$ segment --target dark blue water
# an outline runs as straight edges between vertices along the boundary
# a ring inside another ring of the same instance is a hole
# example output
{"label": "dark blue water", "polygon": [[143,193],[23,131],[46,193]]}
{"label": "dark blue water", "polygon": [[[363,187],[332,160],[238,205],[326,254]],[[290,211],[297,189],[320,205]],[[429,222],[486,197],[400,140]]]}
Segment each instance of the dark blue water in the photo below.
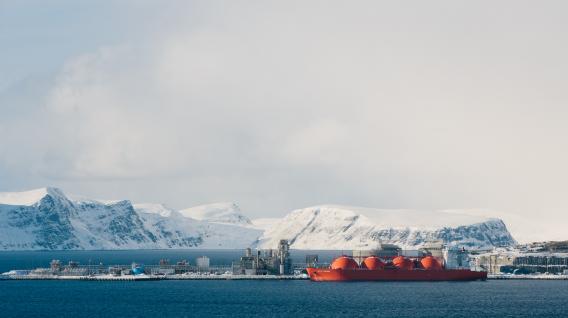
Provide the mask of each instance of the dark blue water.
{"label": "dark blue water", "polygon": [[237,316],[254,317],[443,317],[566,317],[568,313],[568,281],[499,281],[452,283],[318,283],[307,281],[177,281],[121,282],[53,281],[0,281],[0,317],[199,317],[214,316],[233,317]]}
{"label": "dark blue water", "polygon": [[[568,317],[568,281],[507,281],[412,283],[374,282],[354,283],[316,283],[308,281],[165,281],[131,282],[55,281],[0,281],[0,317],[211,317],[442,317]],[[58,253],[47,252],[36,254],[38,259],[50,259]],[[108,252],[118,260],[134,255],[121,256],[122,252]],[[232,255],[226,256],[219,250],[219,259],[231,259]],[[1,264],[7,264],[4,253],[0,253]]]}

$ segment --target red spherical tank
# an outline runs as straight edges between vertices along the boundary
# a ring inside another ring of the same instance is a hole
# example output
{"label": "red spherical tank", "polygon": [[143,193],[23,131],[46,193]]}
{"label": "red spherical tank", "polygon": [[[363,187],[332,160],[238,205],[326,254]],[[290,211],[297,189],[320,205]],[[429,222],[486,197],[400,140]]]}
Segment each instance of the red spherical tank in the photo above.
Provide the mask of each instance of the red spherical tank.
{"label": "red spherical tank", "polygon": [[341,256],[337,258],[331,263],[331,269],[354,269],[358,268],[358,265],[356,261],[349,257],[345,256]]}
{"label": "red spherical tank", "polygon": [[384,264],[379,258],[374,256],[369,256],[371,257],[364,258],[366,259],[362,262],[361,267],[371,270],[379,270],[384,269]]}
{"label": "red spherical tank", "polygon": [[401,269],[410,270],[414,269],[414,263],[409,259],[402,256],[398,256],[393,259],[393,265],[398,268]]}
{"label": "red spherical tank", "polygon": [[424,269],[429,270],[441,270],[442,268],[442,266],[438,260],[431,256],[428,256],[421,259],[421,264]]}

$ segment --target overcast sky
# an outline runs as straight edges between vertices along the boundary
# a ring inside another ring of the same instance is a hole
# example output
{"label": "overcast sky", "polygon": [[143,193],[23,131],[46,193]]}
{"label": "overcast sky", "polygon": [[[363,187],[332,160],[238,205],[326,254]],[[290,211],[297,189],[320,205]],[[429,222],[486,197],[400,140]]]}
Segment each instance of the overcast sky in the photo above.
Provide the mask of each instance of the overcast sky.
{"label": "overcast sky", "polygon": [[128,198],[135,202],[160,202],[179,208],[220,201],[235,201],[250,217],[277,217],[297,208],[326,203],[386,208],[447,209],[476,208],[505,219],[515,237],[524,240],[567,239],[568,211],[568,6],[565,1],[192,1],[0,1],[0,191],[17,191],[52,185],[66,192],[107,199]]}

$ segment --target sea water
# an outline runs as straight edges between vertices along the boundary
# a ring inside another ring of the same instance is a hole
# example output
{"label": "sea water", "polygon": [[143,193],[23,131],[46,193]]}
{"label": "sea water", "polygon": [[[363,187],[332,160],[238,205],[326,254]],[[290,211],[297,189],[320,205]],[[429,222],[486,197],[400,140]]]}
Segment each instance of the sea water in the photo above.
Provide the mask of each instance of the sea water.
{"label": "sea water", "polygon": [[[379,282],[318,283],[307,281],[146,281],[137,282],[113,281],[54,281],[0,281],[0,317],[234,317],[478,317],[568,317],[568,281],[508,281],[504,280],[469,282]],[[119,252],[36,252],[0,253],[0,264],[14,266],[14,258],[33,263],[27,257],[34,257],[42,260],[38,265],[47,266],[43,260],[72,256],[74,260],[84,256],[108,258],[112,255],[120,264],[134,256],[150,260],[162,254],[155,251],[125,251]],[[218,260],[230,259],[241,254],[235,251],[219,251],[216,256],[210,251],[196,251],[196,255],[207,255]],[[170,259],[175,258],[177,252],[171,251]]]}

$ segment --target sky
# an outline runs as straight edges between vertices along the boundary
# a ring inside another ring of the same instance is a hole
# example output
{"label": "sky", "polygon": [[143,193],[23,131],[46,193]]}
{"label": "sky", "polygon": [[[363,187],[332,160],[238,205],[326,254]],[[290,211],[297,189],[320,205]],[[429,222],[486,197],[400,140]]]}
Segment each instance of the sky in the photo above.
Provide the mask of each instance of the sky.
{"label": "sky", "polygon": [[294,209],[326,203],[380,208],[433,210],[448,209],[475,209],[468,212],[503,218],[518,241],[567,239],[568,211],[568,23],[564,16],[568,6],[565,1],[340,1],[30,1],[0,0],[0,191],[17,191],[49,186],[61,187],[65,192],[103,199],[129,199],[135,202],[160,202],[179,209],[201,204],[224,201],[236,202],[249,217],[279,217]]}

